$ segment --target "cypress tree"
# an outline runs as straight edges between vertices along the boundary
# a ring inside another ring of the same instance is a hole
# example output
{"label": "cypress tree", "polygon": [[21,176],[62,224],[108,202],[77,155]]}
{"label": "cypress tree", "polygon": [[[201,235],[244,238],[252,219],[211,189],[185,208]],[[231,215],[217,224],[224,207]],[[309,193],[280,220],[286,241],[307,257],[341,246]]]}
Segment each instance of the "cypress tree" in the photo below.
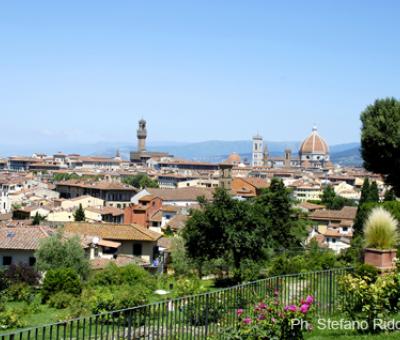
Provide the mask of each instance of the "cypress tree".
{"label": "cypress tree", "polygon": [[370,185],[369,180],[368,178],[365,178],[363,184],[361,191],[361,194],[359,202],[359,206],[360,206],[364,203],[368,201],[370,189]]}
{"label": "cypress tree", "polygon": [[81,221],[85,221],[85,214],[83,209],[82,204],[79,204],[79,208],[75,211],[74,216],[74,220],[78,222]]}
{"label": "cypress tree", "polygon": [[396,198],[393,188],[390,189],[385,192],[384,199],[385,203],[387,201],[395,201],[396,199]]}
{"label": "cypress tree", "polygon": [[379,192],[376,181],[373,181],[371,185],[370,185],[368,198],[368,202],[379,202]]}

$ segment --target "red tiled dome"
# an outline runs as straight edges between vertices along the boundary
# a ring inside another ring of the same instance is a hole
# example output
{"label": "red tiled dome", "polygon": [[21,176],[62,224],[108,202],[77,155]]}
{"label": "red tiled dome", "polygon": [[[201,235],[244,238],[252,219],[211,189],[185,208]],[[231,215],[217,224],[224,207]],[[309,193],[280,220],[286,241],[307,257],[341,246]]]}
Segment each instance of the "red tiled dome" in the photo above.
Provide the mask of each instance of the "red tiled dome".
{"label": "red tiled dome", "polygon": [[314,127],[311,134],[304,140],[300,148],[299,153],[302,154],[324,154],[324,155],[329,153],[329,148],[327,144],[323,138],[319,136],[318,132],[317,134],[317,129],[318,128]]}
{"label": "red tiled dome", "polygon": [[231,154],[230,154],[228,158],[227,157],[227,162],[231,164],[238,164],[242,161],[241,160],[240,156],[236,153],[235,152]]}

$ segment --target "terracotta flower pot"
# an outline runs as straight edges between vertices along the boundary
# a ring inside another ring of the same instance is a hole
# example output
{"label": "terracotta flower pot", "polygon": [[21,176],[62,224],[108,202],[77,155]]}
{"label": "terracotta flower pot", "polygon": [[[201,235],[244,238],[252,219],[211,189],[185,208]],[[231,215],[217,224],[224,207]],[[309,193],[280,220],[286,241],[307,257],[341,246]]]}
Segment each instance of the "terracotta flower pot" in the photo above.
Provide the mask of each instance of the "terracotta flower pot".
{"label": "terracotta flower pot", "polygon": [[395,268],[394,260],[396,256],[397,250],[395,249],[388,249],[382,250],[384,249],[364,248],[364,263],[374,266],[382,270],[389,270]]}

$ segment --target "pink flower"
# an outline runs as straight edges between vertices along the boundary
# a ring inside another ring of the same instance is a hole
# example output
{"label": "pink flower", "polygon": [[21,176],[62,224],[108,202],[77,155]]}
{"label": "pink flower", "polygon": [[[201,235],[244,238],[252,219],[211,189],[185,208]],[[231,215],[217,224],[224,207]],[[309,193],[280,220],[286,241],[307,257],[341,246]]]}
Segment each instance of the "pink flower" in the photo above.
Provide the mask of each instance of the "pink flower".
{"label": "pink flower", "polygon": [[293,305],[290,305],[285,307],[285,311],[289,311],[287,310],[294,312],[298,311],[297,310],[297,306]]}
{"label": "pink flower", "polygon": [[275,289],[277,290],[274,290],[274,296],[278,296],[279,294],[279,290]]}
{"label": "pink flower", "polygon": [[244,312],[243,309],[238,309],[236,312],[237,316],[241,316],[243,313]]}
{"label": "pink flower", "polygon": [[311,295],[307,296],[306,301],[305,299],[305,304],[311,305],[314,301],[314,300],[313,296],[309,296]]}
{"label": "pink flower", "polygon": [[302,304],[304,305],[301,305],[300,309],[301,313],[306,314],[308,312],[310,305],[306,304]]}
{"label": "pink flower", "polygon": [[265,318],[266,318],[264,314],[260,314],[258,317],[258,320],[265,320]]}
{"label": "pink flower", "polygon": [[253,320],[249,317],[245,317],[247,318],[243,319],[243,322],[246,324],[250,324],[252,321]]}
{"label": "pink flower", "polygon": [[271,320],[274,324],[276,321],[277,320],[273,317],[272,316]]}
{"label": "pink flower", "polygon": [[264,303],[263,302],[259,303],[258,307],[261,309],[266,309],[267,307],[268,306]]}

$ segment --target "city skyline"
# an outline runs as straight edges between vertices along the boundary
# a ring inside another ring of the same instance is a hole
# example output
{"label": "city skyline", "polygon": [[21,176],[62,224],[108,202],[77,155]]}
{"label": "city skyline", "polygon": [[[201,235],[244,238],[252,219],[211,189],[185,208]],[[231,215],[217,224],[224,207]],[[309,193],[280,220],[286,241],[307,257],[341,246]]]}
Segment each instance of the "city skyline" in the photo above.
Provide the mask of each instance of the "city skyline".
{"label": "city skyline", "polygon": [[385,0],[386,6],[371,2],[285,2],[278,4],[256,1],[249,3],[205,2],[198,4],[179,2],[149,4],[119,1],[118,6],[95,2],[81,2],[56,3],[42,1],[33,3],[26,2],[23,7],[10,3],[4,4],[0,22],[0,37],[4,51],[0,56],[0,109],[3,126],[13,127],[2,130],[0,144],[20,146],[31,144],[38,148],[51,144],[88,144],[100,142],[135,142],[136,122],[143,117],[149,122],[149,140],[153,142],[169,141],[186,143],[213,140],[249,140],[257,131],[268,141],[301,141],[315,124],[330,145],[359,141],[359,113],[378,97],[396,96],[398,89],[400,47],[394,44],[398,30],[396,15],[399,3]]}

